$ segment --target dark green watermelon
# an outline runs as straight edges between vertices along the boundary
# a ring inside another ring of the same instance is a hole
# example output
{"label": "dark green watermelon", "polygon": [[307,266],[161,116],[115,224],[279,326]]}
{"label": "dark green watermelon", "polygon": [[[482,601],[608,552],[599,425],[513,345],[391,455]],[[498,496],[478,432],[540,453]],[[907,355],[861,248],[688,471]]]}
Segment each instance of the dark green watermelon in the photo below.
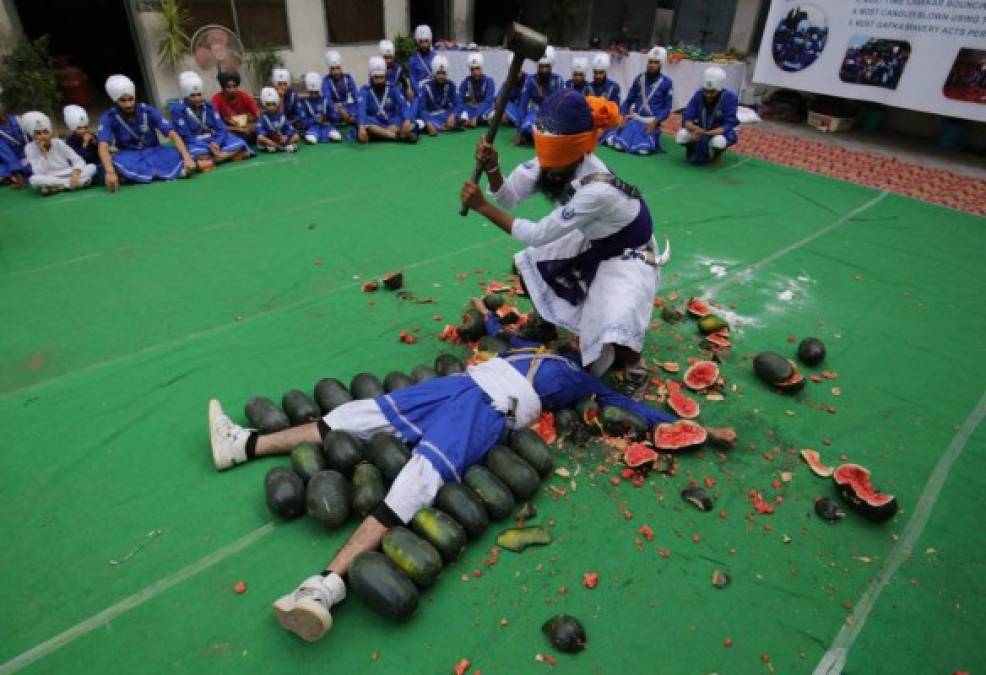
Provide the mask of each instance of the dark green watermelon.
{"label": "dark green watermelon", "polygon": [[479,496],[491,520],[498,521],[503,519],[510,515],[515,505],[514,498],[508,486],[504,483],[489,469],[481,465],[474,465],[467,470],[462,481]]}
{"label": "dark green watermelon", "polygon": [[318,420],[322,415],[321,410],[315,402],[303,392],[297,389],[285,392],[282,398],[282,406],[293,426],[297,426],[310,422]]}
{"label": "dark green watermelon", "polygon": [[419,593],[413,582],[383,553],[376,551],[369,551],[360,554],[353,561],[348,572],[349,584],[355,594],[375,611],[390,618],[398,620],[407,619],[418,607]]}
{"label": "dark green watermelon", "polygon": [[369,462],[363,462],[355,467],[352,476],[352,497],[351,501],[353,510],[363,518],[374,510],[384,499],[386,490],[383,478],[378,468]]}
{"label": "dark green watermelon", "polygon": [[482,535],[489,523],[489,517],[482,501],[472,489],[460,483],[451,482],[442,486],[437,495],[435,505],[461,525],[470,539],[475,539]]}
{"label": "dark green watermelon", "polygon": [[411,375],[417,383],[421,383],[433,379],[438,376],[435,370],[427,365],[421,364],[412,369]]}
{"label": "dark green watermelon", "polygon": [[[530,429],[517,429],[511,433],[509,440],[510,448],[522,459],[535,469],[540,476],[545,477],[551,474],[553,466],[553,458],[549,447],[540,436]],[[575,422],[575,415],[573,411],[567,411],[571,416],[570,422]],[[556,414],[556,433],[561,436],[561,430],[557,430],[557,423],[558,417]],[[571,434],[570,429],[565,435]]]}
{"label": "dark green watermelon", "polygon": [[269,510],[277,517],[288,520],[301,516],[305,511],[305,484],[299,475],[289,467],[278,466],[270,469],[265,476],[265,499]]}
{"label": "dark green watermelon", "polygon": [[254,397],[249,400],[245,407],[245,414],[252,428],[256,429],[260,434],[269,434],[289,428],[291,424],[288,417],[272,400],[262,397]]}
{"label": "dark green watermelon", "polygon": [[401,440],[386,432],[380,432],[371,437],[366,446],[366,456],[379,470],[388,484],[393,481],[410,458],[411,454],[407,447]]}
{"label": "dark green watermelon", "polygon": [[364,454],[363,443],[351,433],[340,430],[332,430],[323,438],[322,452],[327,468],[338,471],[347,477],[351,475],[356,466],[365,459]]}
{"label": "dark green watermelon", "polygon": [[314,398],[321,410],[323,414],[327,414],[336,408],[344,404],[353,400],[353,397],[343,383],[337,379],[333,378],[325,378],[316,383],[314,390]]}
{"label": "dark green watermelon", "polygon": [[348,519],[350,511],[350,490],[349,483],[343,475],[335,471],[328,470],[318,472],[309,480],[306,490],[305,500],[306,510],[309,516],[331,529],[337,528]]}
{"label": "dark green watermelon", "polygon": [[465,372],[465,366],[459,358],[451,354],[443,353],[436,357],[434,365],[435,372],[440,376],[445,376],[457,373]]}
{"label": "dark green watermelon", "polygon": [[383,384],[386,391],[388,393],[412,386],[416,383],[414,379],[399,371],[392,371],[386,375]]}
{"label": "dark green watermelon", "polygon": [[374,374],[364,372],[354,376],[351,382],[350,391],[355,399],[373,399],[382,396],[386,393],[382,383]]}
{"label": "dark green watermelon", "polygon": [[316,473],[326,470],[326,464],[322,454],[320,448],[313,444],[307,443],[302,443],[295,447],[290,453],[293,469],[307,484]]}
{"label": "dark green watermelon", "polygon": [[540,484],[540,478],[537,471],[508,447],[501,445],[496,445],[486,456],[485,463],[492,473],[506,485],[517,500],[524,501],[531,499],[538,491]]}

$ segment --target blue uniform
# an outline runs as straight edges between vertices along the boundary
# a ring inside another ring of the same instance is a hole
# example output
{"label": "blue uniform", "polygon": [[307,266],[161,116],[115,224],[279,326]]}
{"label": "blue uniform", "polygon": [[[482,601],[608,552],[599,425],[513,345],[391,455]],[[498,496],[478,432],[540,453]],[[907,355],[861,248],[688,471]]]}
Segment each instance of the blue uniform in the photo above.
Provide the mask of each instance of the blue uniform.
{"label": "blue uniform", "polygon": [[[682,115],[682,125],[691,122],[706,130],[722,127],[724,136],[729,146],[735,144],[738,139],[736,129],[739,125],[737,114],[738,100],[736,94],[727,89],[723,89],[715,102],[711,106],[706,102],[703,90],[699,89],[695,92]],[[705,164],[714,158],[708,145],[712,137],[704,136],[696,142],[686,145],[686,156],[690,163],[697,165]]]}
{"label": "blue uniform", "polygon": [[432,124],[437,130],[441,131],[449,116],[453,115],[457,116],[461,109],[461,100],[454,84],[447,78],[444,84],[440,84],[432,77],[421,82],[414,104],[413,118],[421,128],[426,124]]}
{"label": "blue uniform", "polygon": [[33,140],[28,138],[21,127],[19,119],[14,115],[6,115],[6,123],[0,122],[0,178],[9,179],[16,173],[26,177],[31,175],[31,168],[25,157],[25,146]]}
{"label": "blue uniform", "polygon": [[587,80],[583,80],[581,86],[576,86],[573,79],[570,79],[565,82],[565,89],[574,89],[578,91],[584,96],[588,96],[593,95],[591,89],[589,82]]}
{"label": "blue uniform", "polygon": [[411,119],[411,112],[409,104],[397,87],[385,84],[383,91],[378,95],[371,85],[364,85],[360,90],[357,109],[357,126],[377,125],[383,127],[396,126],[401,126],[404,121]]}
{"label": "blue uniform", "polygon": [[528,137],[532,135],[534,126],[541,103],[551,94],[563,88],[563,83],[559,74],[551,73],[547,83],[543,83],[537,74],[529,76],[525,82],[519,106],[523,116],[523,120],[519,126],[521,133]]}
{"label": "blue uniform", "polygon": [[283,112],[278,111],[273,114],[263,111],[258,120],[256,130],[258,137],[263,136],[279,145],[288,143],[290,138],[297,132]]}
{"label": "blue uniform", "polygon": [[344,73],[340,81],[336,81],[329,74],[324,77],[322,83],[322,96],[329,101],[331,121],[338,125],[341,121],[341,112],[344,111],[355,118],[358,104],[359,90],[354,80],[350,74]]}
{"label": "blue uniform", "polygon": [[470,75],[464,78],[459,87],[459,97],[461,101],[461,112],[466,114],[468,120],[484,119],[493,111],[495,103],[496,87],[493,78],[487,75],[481,75],[478,81],[474,80]]}
{"label": "blue uniform", "polygon": [[[514,83],[511,87],[511,89],[505,109],[504,116],[514,126],[518,128],[524,117],[520,107],[520,103],[523,93],[524,86],[526,83],[526,77],[523,84],[518,84]],[[497,98],[504,87],[510,86],[508,82],[504,82],[497,93]]]}
{"label": "blue uniform", "polygon": [[[597,83],[594,78],[590,82],[590,91],[589,95],[604,98],[615,103],[619,106],[621,103],[621,88],[619,84],[612,79],[606,78],[600,83]],[[611,137],[617,132],[616,127],[603,131],[599,138],[599,143],[604,144],[608,144]]]}
{"label": "blue uniform", "polygon": [[330,135],[336,129],[332,122],[333,118],[331,104],[328,98],[320,94],[310,95],[303,97],[299,97],[295,110],[295,118],[303,134],[315,136],[318,143],[326,143],[331,141]]}
{"label": "blue uniform", "polygon": [[433,77],[432,62],[436,52],[433,49],[424,54],[420,50],[416,50],[409,58],[408,67],[411,84],[416,96],[422,82],[428,78]]}
{"label": "blue uniform", "polygon": [[138,102],[135,106],[133,116],[127,116],[115,105],[101,115],[96,135],[99,141],[116,147],[117,151],[112,156],[112,162],[118,172],[127,179],[136,183],[149,183],[155,179],[172,180],[178,177],[184,168],[182,158],[176,148],[161,145],[157,134],[167,135],[173,130],[172,126],[154,106]]}
{"label": "blue uniform", "polygon": [[243,139],[229,133],[228,127],[209,102],[204,101],[199,108],[195,108],[186,99],[172,106],[170,112],[172,126],[183,140],[190,155],[194,158],[211,155],[209,145],[216,142],[223,153],[234,153],[244,151],[253,156],[253,152]]}
{"label": "blue uniform", "polygon": [[663,152],[660,146],[660,124],[669,116],[672,105],[672,81],[664,75],[650,76],[643,72],[635,79],[621,108],[621,113],[625,116],[635,115],[640,117],[657,119],[658,124],[650,134],[646,133],[646,124],[637,118],[629,117],[624,124],[609,137],[608,141],[611,146],[618,150],[640,154],[649,154]]}
{"label": "blue uniform", "polygon": [[294,126],[297,122],[295,114],[296,105],[299,98],[299,96],[296,90],[289,87],[285,93],[281,105],[281,110],[292,124]]}
{"label": "blue uniform", "polygon": [[[384,415],[403,440],[414,447],[414,451],[427,459],[446,482],[460,480],[469,467],[481,462],[491,448],[506,437],[512,426],[507,416],[493,407],[487,394],[467,374],[436,378],[375,399]],[[511,336],[509,343],[511,348],[498,356],[529,380],[540,400],[542,411],[553,411],[571,408],[584,397],[595,396],[599,405],[619,407],[640,416],[650,425],[675,421],[674,417],[664,412],[622,396],[582,369],[578,357],[536,350],[541,344]],[[500,330],[499,323],[491,315],[487,320],[488,332],[493,335]]]}

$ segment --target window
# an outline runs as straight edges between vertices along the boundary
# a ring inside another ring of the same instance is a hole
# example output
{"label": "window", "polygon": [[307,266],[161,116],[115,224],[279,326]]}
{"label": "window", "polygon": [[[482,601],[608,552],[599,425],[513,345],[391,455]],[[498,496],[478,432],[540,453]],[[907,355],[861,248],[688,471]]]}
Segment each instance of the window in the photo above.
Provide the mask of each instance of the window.
{"label": "window", "polygon": [[323,0],[328,32],[328,41],[333,44],[376,41],[385,37],[383,0]]}
{"label": "window", "polygon": [[205,25],[218,24],[231,29],[239,36],[246,49],[261,47],[290,47],[291,43],[287,17],[286,0],[185,0],[184,4],[191,17],[189,24],[190,34]]}

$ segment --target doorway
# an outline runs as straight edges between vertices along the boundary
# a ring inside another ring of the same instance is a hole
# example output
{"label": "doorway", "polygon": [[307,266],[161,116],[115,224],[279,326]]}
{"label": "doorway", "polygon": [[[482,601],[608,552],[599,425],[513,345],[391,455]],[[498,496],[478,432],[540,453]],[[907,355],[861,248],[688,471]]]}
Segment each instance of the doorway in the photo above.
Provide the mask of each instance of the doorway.
{"label": "doorway", "polygon": [[683,43],[699,47],[708,52],[721,52],[728,48],[737,6],[737,0],[679,0],[674,15],[674,24],[672,29],[673,43]]}

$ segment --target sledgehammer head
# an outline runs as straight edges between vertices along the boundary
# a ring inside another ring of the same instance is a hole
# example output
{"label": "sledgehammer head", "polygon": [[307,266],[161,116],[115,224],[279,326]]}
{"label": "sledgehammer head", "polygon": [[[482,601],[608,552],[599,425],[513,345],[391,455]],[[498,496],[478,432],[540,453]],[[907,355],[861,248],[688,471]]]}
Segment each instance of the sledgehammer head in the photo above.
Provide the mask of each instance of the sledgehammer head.
{"label": "sledgehammer head", "polygon": [[548,41],[546,36],[516,22],[512,22],[507,30],[504,41],[504,47],[510,50],[516,55],[536,61],[543,56],[548,45]]}

